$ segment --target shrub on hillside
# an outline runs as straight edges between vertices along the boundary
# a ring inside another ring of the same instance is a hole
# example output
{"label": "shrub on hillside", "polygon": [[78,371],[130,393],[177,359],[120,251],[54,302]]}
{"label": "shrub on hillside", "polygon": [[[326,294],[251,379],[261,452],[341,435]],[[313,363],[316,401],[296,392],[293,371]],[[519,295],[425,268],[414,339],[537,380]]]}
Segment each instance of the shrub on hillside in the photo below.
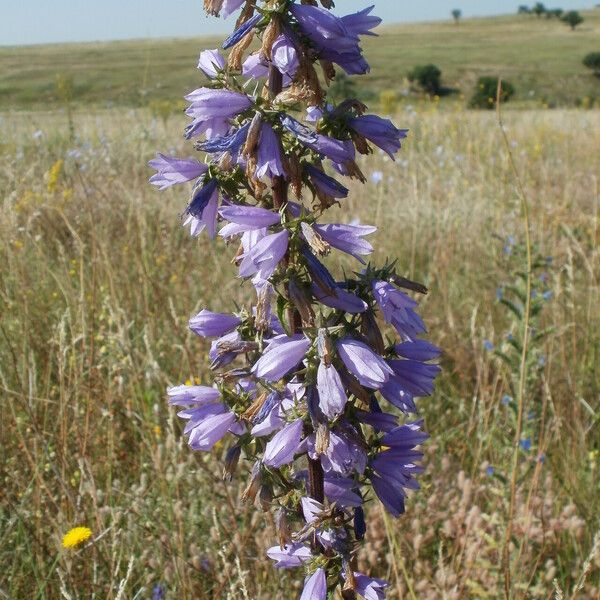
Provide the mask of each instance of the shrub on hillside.
{"label": "shrub on hillside", "polygon": [[441,70],[435,65],[429,64],[414,67],[412,71],[408,75],[409,82],[416,82],[427,94],[435,95],[439,94],[441,87]]}
{"label": "shrub on hillside", "polygon": [[542,15],[546,13],[546,9],[545,5],[541,2],[537,2],[534,6],[532,10],[532,11],[538,18],[542,16]]}
{"label": "shrub on hillside", "polygon": [[455,9],[453,10],[452,10],[451,14],[456,24],[458,25],[460,20],[462,16],[462,11],[459,9]]}
{"label": "shrub on hillside", "polygon": [[561,16],[561,20],[570,26],[572,30],[575,30],[577,26],[581,24],[585,20],[578,11],[570,11]]}
{"label": "shrub on hillside", "polygon": [[583,65],[592,70],[597,77],[600,77],[600,52],[590,52],[583,60]]}
{"label": "shrub on hillside", "polygon": [[549,19],[553,17],[560,19],[564,13],[564,10],[560,8],[555,8],[557,9],[551,9],[546,12],[546,17]]}
{"label": "shrub on hillside", "polygon": [[[470,107],[474,108],[489,109],[493,109],[495,105],[497,96],[498,81],[497,77],[484,76],[479,78],[474,92],[469,103]],[[515,94],[515,89],[513,85],[507,81],[503,81],[500,102],[506,102]]]}
{"label": "shrub on hillside", "polygon": [[518,8],[518,14],[531,14],[532,12],[531,8],[526,5],[520,5]]}

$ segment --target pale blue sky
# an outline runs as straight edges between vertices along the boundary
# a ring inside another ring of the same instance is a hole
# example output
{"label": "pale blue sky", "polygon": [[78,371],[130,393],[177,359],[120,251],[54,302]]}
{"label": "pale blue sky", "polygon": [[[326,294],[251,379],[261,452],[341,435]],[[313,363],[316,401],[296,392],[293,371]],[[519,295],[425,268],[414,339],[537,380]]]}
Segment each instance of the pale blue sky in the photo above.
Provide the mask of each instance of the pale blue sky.
{"label": "pale blue sky", "polygon": [[[203,35],[209,33],[221,33],[230,29],[232,22],[206,17],[203,12],[201,0],[0,0],[0,45],[9,45],[73,41],[90,41],[137,38]],[[447,19],[452,8],[460,8],[465,16],[480,16],[515,12],[518,5],[524,3],[534,3],[520,0],[337,0],[338,10],[345,13],[354,11],[372,4],[376,4],[376,13],[384,18],[387,22]],[[554,0],[546,5],[550,7],[559,6],[565,9],[592,8],[599,0]]]}

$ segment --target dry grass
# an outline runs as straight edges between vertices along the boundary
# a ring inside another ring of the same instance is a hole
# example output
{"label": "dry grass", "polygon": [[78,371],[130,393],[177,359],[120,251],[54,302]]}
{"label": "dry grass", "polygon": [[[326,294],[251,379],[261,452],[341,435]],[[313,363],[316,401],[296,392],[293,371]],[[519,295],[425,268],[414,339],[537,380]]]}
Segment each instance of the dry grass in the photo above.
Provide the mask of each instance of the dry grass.
{"label": "dry grass", "polygon": [[[187,318],[202,306],[226,308],[245,303],[249,291],[237,283],[224,245],[191,241],[176,221],[187,200],[182,192],[159,194],[148,187],[145,163],[159,147],[182,151],[178,121],[166,129],[142,112],[105,112],[75,115],[76,139],[71,142],[64,114],[28,115],[0,119],[0,188],[4,205],[0,219],[0,423],[3,451],[0,463],[0,596],[14,598],[149,598],[153,584],[163,583],[170,598],[289,598],[299,576],[273,572],[262,553],[272,541],[270,517],[240,503],[238,485],[220,481],[220,447],[212,456],[194,455],[182,444],[176,417],[162,398],[167,384],[207,374],[203,344],[187,331]],[[385,522],[376,504],[371,509],[370,540],[360,562],[372,572],[392,579],[391,598],[499,598],[502,594],[501,551],[507,507],[513,416],[501,401],[514,374],[482,346],[485,338],[499,345],[514,324],[495,300],[496,291],[520,266],[517,255],[505,256],[500,238],[522,235],[518,198],[493,113],[439,112],[432,105],[399,115],[396,120],[413,131],[397,164],[379,155],[364,160],[365,172],[382,171],[383,182],[355,188],[340,217],[378,224],[376,261],[395,256],[406,275],[425,282],[431,291],[422,305],[433,339],[445,349],[444,371],[435,396],[421,403],[432,439],[427,452],[427,473],[403,520]],[[548,275],[553,297],[542,313],[542,324],[555,327],[538,351],[546,358],[540,377],[530,384],[526,432],[535,437],[532,449],[521,458],[512,554],[515,597],[552,598],[556,588],[566,598],[597,598],[600,558],[592,546],[598,525],[599,297],[599,112],[507,112],[508,133],[531,202],[533,238],[542,256],[554,256]],[[90,526],[95,541],[75,552],[60,549],[61,536],[74,525]]]}

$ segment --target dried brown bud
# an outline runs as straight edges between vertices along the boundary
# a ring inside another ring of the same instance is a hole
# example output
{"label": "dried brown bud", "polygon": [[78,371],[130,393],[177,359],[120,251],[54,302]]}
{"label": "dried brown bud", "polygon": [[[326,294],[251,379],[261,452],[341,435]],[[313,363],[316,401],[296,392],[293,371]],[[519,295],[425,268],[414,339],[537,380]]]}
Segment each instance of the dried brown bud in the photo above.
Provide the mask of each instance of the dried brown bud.
{"label": "dried brown bud", "polygon": [[265,331],[269,329],[271,325],[269,317],[271,297],[273,289],[270,284],[265,284],[260,289],[258,293],[257,306],[256,304],[255,326],[258,331]]}
{"label": "dried brown bud", "polygon": [[231,155],[229,152],[225,152],[221,157],[218,163],[219,168],[223,171],[229,171],[233,166],[233,160]]}
{"label": "dried brown bud", "polygon": [[322,69],[326,84],[329,85],[334,78],[335,78],[336,72],[332,62],[327,60],[322,59],[319,61]]}
{"label": "dried brown bud", "polygon": [[264,405],[265,401],[269,394],[265,391],[259,395],[251,405],[242,415],[242,419],[249,421],[253,419],[255,415],[259,412],[263,405]]}
{"label": "dried brown bud", "polygon": [[245,503],[247,501],[254,502],[257,495],[261,486],[262,478],[260,462],[256,462],[253,467],[252,472],[251,478],[250,482],[247,487],[244,491],[242,495],[242,499]]}
{"label": "dried brown bud", "polygon": [[287,166],[287,173],[290,181],[290,185],[294,193],[299,200],[302,196],[303,181],[302,183],[302,170],[298,156],[295,152],[291,152],[287,158],[288,161]]}
{"label": "dried brown bud", "polygon": [[394,275],[394,276],[390,278],[391,282],[399,287],[413,291],[423,294],[428,294],[428,288],[423,284],[419,283],[398,275]]}
{"label": "dried brown bud", "polygon": [[320,423],[317,428],[315,439],[315,450],[317,454],[325,454],[329,448],[330,440],[330,432],[328,427],[324,424]]}
{"label": "dried brown bud", "polygon": [[314,326],[314,317],[315,317],[311,302],[311,297],[307,289],[297,282],[296,278],[291,278],[288,285],[288,290],[289,298],[291,302],[300,315],[304,326]]}
{"label": "dried brown bud", "polygon": [[328,368],[331,364],[333,356],[333,345],[327,329],[323,328],[319,328],[317,336],[317,345],[318,353],[320,358]]}
{"label": "dried brown bud", "polygon": [[342,591],[342,597],[346,600],[355,600],[356,596],[356,582],[355,578],[354,573],[349,563],[346,563],[345,568],[345,580],[344,585]]}
{"label": "dried brown bud", "polygon": [[291,542],[292,539],[290,526],[288,518],[286,509],[280,508],[277,512],[275,516],[275,522],[277,530],[278,538],[280,546],[282,549]]}
{"label": "dried brown bud", "polygon": [[263,35],[261,51],[262,56],[269,60],[270,60],[273,45],[277,38],[281,35],[282,29],[280,20],[274,16],[266,28]]}
{"label": "dried brown bud", "polygon": [[351,131],[351,136],[354,143],[358,152],[364,155],[370,154],[370,148],[365,137],[354,131]]}
{"label": "dried brown bud", "polygon": [[335,7],[334,1],[332,0],[321,0],[321,3],[323,7],[327,9],[331,9]]}
{"label": "dried brown bud", "polygon": [[362,314],[361,332],[365,337],[371,347],[376,350],[380,354],[384,354],[385,350],[385,347],[381,332],[375,318],[373,311],[369,310]]}
{"label": "dried brown bud", "polygon": [[218,16],[223,4],[224,0],[204,0],[204,7],[206,12],[210,15],[214,16]]}
{"label": "dried brown bud", "polygon": [[301,222],[301,229],[306,241],[315,253],[321,256],[326,256],[331,252],[331,247],[311,226],[304,222]]}
{"label": "dried brown bud", "polygon": [[351,160],[352,161],[347,161],[344,165],[350,177],[357,179],[363,183],[366,183],[366,178],[358,166],[355,161]]}
{"label": "dried brown bud", "polygon": [[261,112],[256,112],[250,124],[250,125],[243,150],[243,155],[249,156],[255,152],[258,142],[260,135],[262,121],[261,120]]}
{"label": "dried brown bud", "polygon": [[239,460],[241,452],[241,448],[239,445],[235,445],[227,451],[223,471],[223,479],[230,482],[237,467]]}
{"label": "dried brown bud", "polygon": [[254,37],[254,30],[250,30],[232,49],[228,59],[228,65],[231,70],[237,71],[241,71],[242,67],[242,59],[243,59],[245,50],[250,46]]}
{"label": "dried brown bud", "polygon": [[264,512],[268,512],[271,507],[273,499],[273,492],[270,486],[262,485],[260,489],[259,496],[259,502],[261,507]]}

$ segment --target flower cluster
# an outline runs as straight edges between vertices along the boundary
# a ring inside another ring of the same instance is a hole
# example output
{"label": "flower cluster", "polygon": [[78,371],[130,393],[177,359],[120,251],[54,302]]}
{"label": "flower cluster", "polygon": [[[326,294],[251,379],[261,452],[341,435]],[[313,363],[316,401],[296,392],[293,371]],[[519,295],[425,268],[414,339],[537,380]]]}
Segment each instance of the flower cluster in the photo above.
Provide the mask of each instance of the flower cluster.
{"label": "flower cluster", "polygon": [[[320,222],[326,210],[350,194],[338,177],[366,180],[356,162],[356,153],[371,153],[374,146],[394,157],[407,133],[379,116],[366,114],[366,106],[353,98],[333,106],[319,81],[335,78],[336,66],[353,75],[369,71],[362,54],[359,40],[381,22],[369,9],[339,18],[329,11],[334,2],[294,2],[290,0],[204,0],[209,14],[227,16],[240,10],[235,31],[223,44],[228,56],[215,49],[201,52],[198,66],[210,83],[187,94],[189,123],[184,134],[202,154],[203,160],[158,155],[150,164],[157,172],[149,181],[161,189],[193,181],[184,223],[195,237],[203,231],[240,245],[234,259],[241,279],[251,281],[257,297],[253,305],[232,315],[203,310],[189,321],[190,330],[212,341],[208,359],[215,378],[211,385],[182,385],[168,389],[170,403],[180,408],[179,416],[187,421],[184,432],[192,449],[209,451],[225,438],[224,478],[233,478],[242,455],[252,466],[243,498],[275,513],[278,540],[268,553],[277,568],[302,568],[307,575],[302,600],[322,600],[338,585],[345,598],[384,599],[386,583],[354,571],[355,555],[366,532],[365,504],[376,497],[393,517],[403,513],[407,489],[417,489],[421,445],[426,439],[414,399],[432,394],[440,350],[420,337],[426,332],[410,292],[424,292],[423,287],[398,275],[392,263],[378,269],[364,260],[374,250],[367,238],[377,230],[372,226]],[[345,253],[362,264],[360,271],[338,282],[323,260],[333,250]],[[255,39],[261,48],[246,55]],[[318,77],[315,65],[322,67],[323,79]]]}

